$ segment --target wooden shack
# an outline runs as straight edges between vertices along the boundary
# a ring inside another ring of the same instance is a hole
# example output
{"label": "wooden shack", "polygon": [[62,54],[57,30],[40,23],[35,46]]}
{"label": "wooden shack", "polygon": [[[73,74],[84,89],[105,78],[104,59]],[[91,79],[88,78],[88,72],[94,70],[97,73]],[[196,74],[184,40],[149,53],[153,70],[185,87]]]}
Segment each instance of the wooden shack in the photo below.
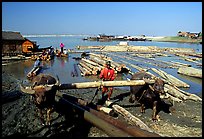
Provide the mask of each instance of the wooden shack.
{"label": "wooden shack", "polygon": [[2,55],[5,56],[3,55],[8,55],[10,56],[15,55],[22,54],[22,44],[25,40],[23,36],[20,33],[20,32],[3,31],[2,31]]}
{"label": "wooden shack", "polygon": [[2,50],[2,56],[12,56],[26,54],[31,54],[32,51],[37,50],[38,46],[36,46],[36,42],[33,42],[28,39],[23,37],[20,33],[21,32],[4,31],[2,31],[2,43],[3,41]]}
{"label": "wooden shack", "polygon": [[22,52],[28,54],[28,53],[32,53],[34,49],[35,50],[37,48],[36,43],[32,41],[28,40],[30,39],[25,38],[25,40],[22,44]]}

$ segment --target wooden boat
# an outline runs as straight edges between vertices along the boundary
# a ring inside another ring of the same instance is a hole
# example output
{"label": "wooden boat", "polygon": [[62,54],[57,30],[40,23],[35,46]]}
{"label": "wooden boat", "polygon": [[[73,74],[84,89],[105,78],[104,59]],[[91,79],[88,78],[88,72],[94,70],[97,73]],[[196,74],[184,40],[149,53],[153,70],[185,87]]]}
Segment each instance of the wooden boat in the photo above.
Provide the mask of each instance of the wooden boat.
{"label": "wooden boat", "polygon": [[68,57],[68,54],[60,53],[61,52],[55,54],[57,55],[55,56],[60,57]]}
{"label": "wooden boat", "polygon": [[41,66],[39,67],[36,68],[35,66],[27,75],[27,78],[31,78],[39,74],[42,68]]}

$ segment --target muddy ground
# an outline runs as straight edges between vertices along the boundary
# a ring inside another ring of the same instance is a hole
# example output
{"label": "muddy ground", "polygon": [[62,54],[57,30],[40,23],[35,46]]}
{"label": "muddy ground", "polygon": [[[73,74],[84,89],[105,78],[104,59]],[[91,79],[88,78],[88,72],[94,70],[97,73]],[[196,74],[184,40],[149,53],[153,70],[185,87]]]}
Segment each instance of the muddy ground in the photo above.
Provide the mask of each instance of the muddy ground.
{"label": "muddy ground", "polygon": [[[79,117],[70,115],[68,107],[60,107],[64,109],[58,110],[52,113],[52,123],[50,127],[42,126],[35,106],[30,99],[30,95],[22,94],[19,90],[20,79],[16,79],[13,75],[8,73],[2,68],[2,137],[18,137],[16,136],[24,137],[67,137],[109,137],[106,133],[95,127],[81,118]],[[175,137],[202,137],[202,102],[195,102],[190,100],[180,103],[175,102],[173,107],[170,108],[172,114],[167,113],[164,111],[160,111],[159,113],[161,120],[157,122],[154,122],[151,120],[152,110],[147,108],[146,113],[142,114],[140,112],[140,107],[137,103],[133,104],[129,103],[129,95],[128,97],[129,90],[123,90],[115,88],[111,101],[117,101],[117,105],[118,104],[123,107],[134,115],[139,118],[147,125],[156,133],[162,136]],[[77,89],[71,90],[64,91],[60,91],[65,93],[90,101],[94,95],[96,89]],[[119,114],[119,118],[122,119],[122,118]]]}

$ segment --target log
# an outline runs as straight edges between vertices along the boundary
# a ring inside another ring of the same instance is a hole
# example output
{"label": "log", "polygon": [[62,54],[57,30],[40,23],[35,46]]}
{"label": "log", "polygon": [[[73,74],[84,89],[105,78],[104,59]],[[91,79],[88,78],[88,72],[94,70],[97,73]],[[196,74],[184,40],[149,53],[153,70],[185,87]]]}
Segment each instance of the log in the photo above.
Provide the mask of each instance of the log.
{"label": "log", "polygon": [[98,66],[98,63],[92,61],[88,59],[82,58],[82,60],[95,66]]}
{"label": "log", "polygon": [[[79,114],[83,114],[83,118],[98,128],[102,130],[110,136],[117,137],[132,137],[130,136],[137,137],[159,137],[159,135],[158,134],[149,132],[141,129],[135,126],[130,126],[124,122],[121,121],[103,113],[97,111],[91,108],[84,105],[81,105],[75,102],[66,99],[61,96],[60,99],[57,99],[57,103],[58,102],[64,105],[70,105],[76,110],[74,111],[79,111]],[[77,100],[77,98],[73,97],[75,100]]]}
{"label": "log", "polygon": [[110,57],[105,56],[107,55],[100,54],[90,53],[91,56],[99,57],[101,59],[108,60],[112,60],[112,58]]}
{"label": "log", "polygon": [[72,106],[75,111],[76,111],[80,114],[82,114],[83,118],[87,121],[103,131],[110,136],[115,137],[130,137],[132,136],[118,128],[111,124],[100,118],[94,114],[85,109],[81,106],[80,105],[66,100],[67,99],[61,98],[56,100],[58,104],[63,105],[67,105]]}
{"label": "log", "polygon": [[179,62],[171,61],[170,62],[177,65],[181,67],[181,66],[192,67],[190,66],[192,65]]}
{"label": "log", "polygon": [[143,68],[140,67],[129,63],[123,60],[120,61],[124,63],[125,63],[138,70],[139,71],[147,71],[147,69]]}
{"label": "log", "polygon": [[166,88],[164,88],[164,90],[166,94],[164,95],[160,95],[160,98],[163,99],[168,99],[168,98],[176,102],[181,102],[184,101],[180,99],[171,95],[170,93],[169,95],[167,91],[169,90]]}
{"label": "log", "polygon": [[83,76],[90,75],[91,73],[87,70],[83,68],[79,63],[78,65],[79,68],[81,72],[82,77]]}
{"label": "log", "polygon": [[83,60],[80,61],[85,64],[90,68],[95,71],[100,71],[102,69],[99,67],[97,67],[91,64],[86,62]]}
{"label": "log", "polygon": [[[72,89],[79,89],[94,88],[98,88],[104,86],[110,87],[111,85],[112,87],[116,86],[114,87],[118,86],[116,87],[123,86],[128,86],[141,85],[145,85],[145,81],[143,80],[124,80],[120,81],[100,81],[90,82],[76,83],[64,84],[60,84],[58,87],[59,90]],[[154,80],[150,80],[150,82],[154,82]]]}
{"label": "log", "polygon": [[158,74],[168,82],[169,84],[173,84],[178,87],[190,87],[190,85],[188,85],[188,84],[184,82],[169,74],[168,74],[165,72],[159,69],[152,68],[150,69]]}
{"label": "log", "polygon": [[98,110],[103,112],[109,115],[112,113],[113,113],[113,109],[102,106],[98,106],[97,109]]}
{"label": "log", "polygon": [[179,68],[177,72],[180,74],[181,74],[193,77],[202,78],[202,70],[201,69],[197,69],[192,67],[182,67],[180,68]]}
{"label": "log", "polygon": [[189,99],[196,101],[203,101],[201,100],[203,99],[198,96],[194,94],[189,93],[180,89],[175,86],[172,86],[181,93],[182,93],[188,96],[188,100]]}
{"label": "log", "polygon": [[135,125],[139,127],[144,130],[151,132],[153,132],[151,129],[138,118],[133,115],[129,112],[120,106],[116,104],[112,104],[114,103],[110,101],[107,101],[105,102],[107,106],[113,105],[112,106],[112,108],[123,116],[125,119],[126,120],[129,122],[130,122],[131,125]]}
{"label": "log", "polygon": [[168,93],[175,97],[176,97],[183,100],[187,100],[188,98],[188,96],[175,89],[174,87],[167,84],[166,85],[165,83],[164,88],[166,88],[167,92]]}
{"label": "log", "polygon": [[85,64],[81,62],[79,63],[80,65],[81,66],[86,70],[90,72],[93,70],[90,68]]}
{"label": "log", "polygon": [[[83,106],[87,106],[89,103],[86,101],[79,98],[77,98],[73,96],[68,95],[64,93],[62,93],[58,91],[57,90],[56,96],[61,97],[65,97],[66,99],[67,100],[72,102],[76,102]],[[111,115],[109,114],[114,113],[113,109],[105,107],[100,105],[96,105],[96,109],[99,111],[101,111],[105,113]]]}

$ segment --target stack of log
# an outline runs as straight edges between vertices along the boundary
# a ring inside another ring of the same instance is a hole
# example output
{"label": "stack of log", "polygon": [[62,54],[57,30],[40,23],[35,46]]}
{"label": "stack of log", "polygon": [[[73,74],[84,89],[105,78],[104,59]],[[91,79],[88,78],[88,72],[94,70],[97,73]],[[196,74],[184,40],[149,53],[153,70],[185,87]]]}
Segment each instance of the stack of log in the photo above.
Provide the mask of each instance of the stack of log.
{"label": "stack of log", "polygon": [[104,68],[106,61],[111,61],[111,69],[112,67],[115,71],[115,73],[120,73],[124,71],[130,71],[130,69],[124,64],[118,63],[114,61],[113,61],[111,57],[106,57],[108,56],[98,54],[90,53],[90,57],[89,59],[85,58],[82,58],[78,65],[79,69],[80,69],[81,73],[82,76],[95,75],[99,74],[102,69]]}
{"label": "stack of log", "polygon": [[172,84],[176,86],[177,87],[187,87],[187,88],[191,86],[186,83],[178,79],[172,75],[168,74],[160,69],[152,68],[151,69],[151,70],[158,74],[163,78],[170,84]]}
{"label": "stack of log", "polygon": [[[152,68],[151,67],[152,71],[153,71],[160,75],[162,80],[165,82],[164,89],[165,95],[161,95],[160,97],[162,98],[166,98],[166,99],[168,98],[176,102],[181,102],[186,100],[201,101],[203,101],[201,100],[203,99],[198,96],[194,94],[189,93],[178,88],[179,87],[190,87],[190,86],[182,81],[171,75],[170,75],[163,71],[158,69]],[[146,72],[149,74],[154,77],[156,77],[156,76],[150,73],[150,72]]]}

